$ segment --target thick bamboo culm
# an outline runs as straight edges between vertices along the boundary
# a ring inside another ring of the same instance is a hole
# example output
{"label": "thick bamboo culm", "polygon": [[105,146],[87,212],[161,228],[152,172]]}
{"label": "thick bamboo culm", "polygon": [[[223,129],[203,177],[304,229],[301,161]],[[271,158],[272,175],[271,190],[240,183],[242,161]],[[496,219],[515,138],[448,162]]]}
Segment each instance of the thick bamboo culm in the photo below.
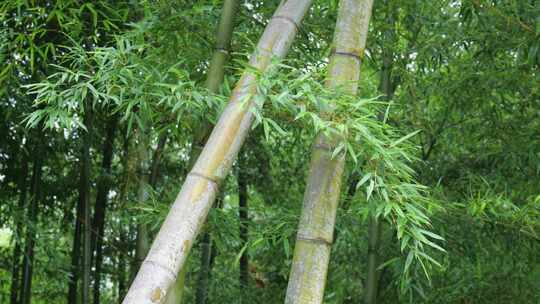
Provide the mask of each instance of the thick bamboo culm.
{"label": "thick bamboo culm", "polygon": [[[217,27],[215,47],[209,67],[205,84],[209,92],[213,94],[218,93],[219,89],[223,82],[224,76],[225,66],[230,54],[230,47],[234,24],[234,19],[238,6],[238,0],[225,0],[223,6],[218,27]],[[193,138],[189,161],[189,169],[191,170],[202,150],[206,139],[213,127],[209,121],[203,121],[196,132]],[[177,275],[176,282],[167,295],[166,304],[181,304],[184,290],[185,278],[187,271],[187,267],[183,267]],[[209,275],[204,272],[199,275]],[[198,288],[208,288],[199,286]]]}
{"label": "thick bamboo culm", "polygon": [[[205,220],[211,206],[217,195],[219,186],[228,173],[252,125],[254,114],[250,109],[252,105],[251,97],[256,94],[256,75],[248,69],[242,76],[236,85],[229,102],[212,132],[202,152],[192,170],[188,175],[159,232],[154,241],[150,250],[124,300],[123,304],[149,304],[164,303],[167,293],[175,281],[178,273],[183,267],[191,247]],[[286,55],[298,30],[300,24],[312,1],[308,0],[289,0],[280,6],[266,28],[250,60],[250,65],[260,72],[264,72],[270,64],[273,57],[282,58]]]}
{"label": "thick bamboo culm", "polygon": [[[318,304],[323,302],[324,291],[333,236],[336,212],[340,195],[341,182],[345,163],[345,153],[332,157],[333,151],[341,139],[336,136],[326,136],[321,133],[316,137],[312,150],[310,168],[298,230],[292,265],[285,302],[287,304]],[[334,38],[334,49],[330,60],[326,85],[330,89],[339,89],[348,94],[356,95],[360,73],[361,58],[365,48],[373,0],[340,0],[339,9]]]}

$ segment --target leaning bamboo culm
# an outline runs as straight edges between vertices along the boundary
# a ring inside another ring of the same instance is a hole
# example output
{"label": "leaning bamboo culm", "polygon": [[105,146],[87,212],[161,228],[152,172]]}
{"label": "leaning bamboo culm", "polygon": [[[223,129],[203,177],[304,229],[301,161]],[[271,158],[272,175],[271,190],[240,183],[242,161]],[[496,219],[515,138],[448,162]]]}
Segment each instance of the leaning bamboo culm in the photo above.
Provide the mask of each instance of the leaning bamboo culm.
{"label": "leaning bamboo culm", "polygon": [[[230,53],[230,47],[233,31],[234,19],[238,6],[238,0],[224,0],[219,24],[217,28],[216,39],[214,50],[207,74],[205,86],[211,94],[219,93],[219,89],[223,82],[224,77],[225,65]],[[205,141],[212,129],[212,124],[208,121],[203,121],[195,133],[193,138],[189,160],[189,169],[191,170],[202,150],[204,146]],[[166,304],[181,304],[183,295],[185,278],[187,271],[187,267],[183,267],[177,275],[176,282],[173,287],[169,292],[167,296]],[[200,276],[208,276],[202,268]],[[207,288],[198,286],[199,289]]]}
{"label": "leaning bamboo culm", "polygon": [[[251,127],[255,114],[250,110],[252,105],[251,97],[256,93],[256,74],[248,69],[242,76],[234,89],[229,103],[220,117],[195,165],[188,175],[159,232],[154,241],[150,250],[124,300],[123,304],[164,303],[166,295],[184,264],[193,243],[207,217],[208,212],[217,194],[219,186],[228,173]],[[312,1],[308,0],[288,0],[280,6],[267,26],[250,60],[250,66],[263,73],[271,63],[272,57],[283,58],[288,51],[297,32],[299,25]]]}
{"label": "leaning bamboo culm", "polygon": [[[345,161],[345,154],[342,153],[332,157],[333,151],[340,139],[336,136],[326,136],[321,133],[316,138],[312,149],[310,171],[304,196],[304,202],[298,230],[292,265],[285,302],[287,304],[317,304],[323,302],[323,298],[334,228],[335,217],[340,195],[341,182]],[[331,89],[340,88],[346,93],[356,95],[360,72],[361,58],[365,48],[369,22],[373,0],[340,0],[339,9],[334,38],[334,48],[330,62],[326,86]]]}

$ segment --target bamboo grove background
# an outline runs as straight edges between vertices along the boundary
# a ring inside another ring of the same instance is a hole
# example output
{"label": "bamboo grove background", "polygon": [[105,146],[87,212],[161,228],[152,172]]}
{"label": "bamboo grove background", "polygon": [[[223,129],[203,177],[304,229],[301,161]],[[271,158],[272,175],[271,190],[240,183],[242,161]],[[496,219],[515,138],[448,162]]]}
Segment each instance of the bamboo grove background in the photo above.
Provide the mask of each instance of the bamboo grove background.
{"label": "bamboo grove background", "polygon": [[[317,146],[328,146],[328,162],[343,161],[343,174],[331,241],[327,280],[320,291],[325,303],[538,303],[540,299],[540,257],[539,253],[540,190],[540,111],[540,3],[533,0],[446,0],[440,1],[374,0],[365,49],[357,55],[361,66],[349,63],[350,73],[360,73],[356,97],[345,85],[332,84],[332,75],[348,76],[349,70],[333,74],[333,56],[340,53],[338,32],[349,30],[353,10],[347,19],[337,13],[342,5],[363,5],[369,1],[287,1],[73,1],[4,1],[0,4],[0,303],[121,303],[179,191],[189,172],[199,172],[195,163],[219,118],[233,112],[228,100],[253,106],[243,114],[254,121],[235,162],[230,158],[230,173],[222,175],[215,202],[207,201],[207,220],[198,224],[201,231],[193,243],[166,303],[281,303],[304,303],[289,282],[295,263],[309,261],[309,255],[294,252],[306,238],[300,225],[309,223],[309,198],[305,189],[319,189],[316,172]],[[264,29],[282,35],[291,32],[290,49],[278,54],[265,54]],[[271,16],[280,8],[295,25]],[[292,13],[302,5],[306,5],[305,17]]]}

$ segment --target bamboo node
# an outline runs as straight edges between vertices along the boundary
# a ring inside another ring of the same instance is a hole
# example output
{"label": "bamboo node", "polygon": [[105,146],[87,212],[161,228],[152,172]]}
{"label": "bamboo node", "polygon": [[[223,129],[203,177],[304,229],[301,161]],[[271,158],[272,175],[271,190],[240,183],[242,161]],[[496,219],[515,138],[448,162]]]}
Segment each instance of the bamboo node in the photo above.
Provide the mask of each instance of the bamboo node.
{"label": "bamboo node", "polygon": [[314,148],[317,149],[328,151],[332,152],[334,148],[329,145],[321,143],[318,143],[314,145]]}
{"label": "bamboo node", "polygon": [[142,166],[140,167],[138,167],[135,171],[136,174],[142,177],[147,177],[151,175],[150,172],[151,171],[147,169],[149,168],[142,168]]}
{"label": "bamboo node", "polygon": [[352,57],[357,59],[355,60],[361,61],[362,59],[362,57],[358,54],[346,52],[342,52],[334,50],[333,55],[338,55]]}
{"label": "bamboo node", "polygon": [[327,240],[323,238],[318,237],[312,238],[314,237],[310,237],[299,235],[297,237],[297,241],[302,241],[314,243],[317,243],[325,245],[329,247],[331,247],[333,242],[331,241],[333,240]]}
{"label": "bamboo node", "polygon": [[297,31],[301,30],[300,29],[300,25],[295,21],[291,18],[287,16],[281,15],[276,15],[271,18],[273,19],[281,19],[285,20],[294,25]]}
{"label": "bamboo node", "polygon": [[194,171],[192,171],[187,175],[190,175],[202,178],[207,180],[213,183],[217,186],[220,184],[220,180],[217,178],[208,176]]}
{"label": "bamboo node", "polygon": [[177,276],[170,268],[166,266],[161,264],[158,262],[150,260],[146,260],[142,263],[147,264],[149,264],[160,268],[164,270],[175,280],[176,280]]}
{"label": "bamboo node", "polygon": [[217,47],[213,49],[215,50],[215,51],[223,53],[226,55],[229,55],[230,53],[230,51],[228,49],[219,47]]}

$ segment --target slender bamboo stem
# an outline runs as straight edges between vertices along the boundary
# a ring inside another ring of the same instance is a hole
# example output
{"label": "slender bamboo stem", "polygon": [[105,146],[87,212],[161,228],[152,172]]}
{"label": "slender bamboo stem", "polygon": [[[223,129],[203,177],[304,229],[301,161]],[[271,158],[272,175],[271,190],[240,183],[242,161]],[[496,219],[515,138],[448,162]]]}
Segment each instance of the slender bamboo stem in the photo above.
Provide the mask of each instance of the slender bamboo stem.
{"label": "slender bamboo stem", "polygon": [[[126,287],[126,271],[125,254],[121,252],[118,252],[117,261],[117,267],[116,269],[118,289],[117,290],[118,296],[117,303],[119,303],[120,304],[125,293]],[[123,230],[123,228],[122,227],[120,233],[119,231],[120,237],[119,236],[121,245],[125,244],[125,234]],[[124,247],[120,248],[124,249]]]}
{"label": "slender bamboo stem", "polygon": [[79,199],[76,207],[75,226],[71,256],[71,268],[69,280],[68,285],[68,303],[77,303],[77,293],[78,285],[80,274],[80,255],[82,236],[81,230],[82,226],[82,204],[80,199]]}
{"label": "slender bamboo stem", "polygon": [[[225,0],[223,6],[221,15],[216,35],[216,40],[212,57],[207,74],[205,85],[209,92],[215,94],[219,92],[219,89],[223,82],[225,72],[225,65],[230,55],[230,45],[233,32],[235,16],[238,9],[239,1],[237,0]],[[194,136],[193,147],[190,157],[190,167],[191,169],[200,154],[203,146],[207,139],[213,127],[213,125],[208,121],[204,121],[198,129]]]}
{"label": "slender bamboo stem", "polygon": [[26,240],[23,262],[23,273],[20,300],[20,304],[31,304],[31,292],[33,269],[35,238],[34,240],[36,229],[39,206],[39,202],[41,198],[41,193],[42,181],[41,177],[42,173],[43,159],[42,143],[38,143],[35,151],[34,152],[34,162],[32,171],[31,188],[31,194],[30,203],[27,207],[27,217]]}
{"label": "slender bamboo stem", "polygon": [[[312,150],[310,169],[304,199],[303,208],[298,230],[292,266],[285,302],[286,304],[323,303],[323,298],[331,246],[333,239],[335,217],[340,195],[341,182],[344,168],[345,157],[343,153],[332,158],[333,150],[341,139],[335,136],[326,136],[321,133],[316,137]],[[360,73],[360,60],[365,47],[373,0],[340,0],[339,9],[334,38],[334,49],[330,62],[326,87],[333,89],[339,88],[352,95],[356,94]]]}
{"label": "slender bamboo stem", "polygon": [[[20,275],[21,247],[23,231],[23,223],[22,214],[17,216],[16,221],[16,233],[15,244],[13,252],[13,258],[12,273],[10,295],[10,304],[17,304],[19,299],[18,295],[19,291]],[[25,152],[22,152],[22,165],[20,179],[18,184],[19,192],[18,208],[21,213],[25,208],[28,189],[28,164],[29,162],[28,157]]]}
{"label": "slender bamboo stem", "polygon": [[[117,266],[116,273],[117,271],[118,291],[118,303],[121,303],[126,290],[127,289],[126,284],[126,255],[124,252],[118,252],[117,261]],[[119,237],[121,246],[127,243],[125,234],[123,226],[121,227],[119,232],[120,236]],[[123,246],[119,248],[128,250]]]}
{"label": "slender bamboo stem", "polygon": [[[154,188],[156,184],[159,172],[159,164],[162,152],[166,143],[166,134],[163,134],[159,137],[158,144],[152,158],[151,164],[148,166],[149,159],[147,151],[148,144],[144,139],[149,137],[138,129],[139,136],[138,151],[138,160],[140,164],[139,171],[138,202],[141,204],[147,201],[149,197],[148,187]],[[146,256],[150,247],[149,233],[146,223],[140,222],[137,225],[136,259],[137,265],[135,269],[138,269]]]}
{"label": "slender bamboo stem", "polygon": [[[240,245],[242,248],[248,245],[248,227],[249,223],[248,210],[248,180],[244,171],[246,168],[245,154],[239,163],[238,178],[239,215],[239,219],[240,227],[239,226]],[[241,292],[240,295],[240,303],[248,303],[247,295],[249,284],[249,269],[248,271],[249,262],[248,251],[246,247],[243,251],[240,257],[239,265],[240,271],[239,280]]]}
{"label": "slender bamboo stem", "polygon": [[225,0],[223,6],[219,24],[217,30],[215,47],[207,75],[206,84],[206,88],[213,93],[217,93],[223,81],[224,76],[225,64],[229,56],[230,50],[231,39],[233,31],[236,9],[237,11],[239,0]]}
{"label": "slender bamboo stem", "polygon": [[380,244],[381,228],[381,222],[376,218],[370,215],[370,220],[368,226],[368,238],[367,275],[365,287],[364,300],[365,304],[372,304],[376,303],[378,286],[378,278],[380,271],[376,268],[378,268],[378,252]]}
{"label": "slender bamboo stem", "polygon": [[[118,303],[121,303],[124,296],[125,296],[129,282],[129,279],[126,260],[128,260],[130,246],[128,245],[127,236],[130,224],[128,227],[120,226],[119,236],[120,246],[123,250],[119,250],[117,253],[117,269],[118,291]],[[124,168],[123,177],[118,197],[117,202],[121,204],[125,201],[128,192],[134,179],[136,168],[136,153],[131,153],[130,144],[132,138],[128,136],[124,136],[122,162],[122,168]]]}
{"label": "slender bamboo stem", "polygon": [[201,242],[201,265],[197,282],[195,298],[195,304],[206,304],[207,302],[208,291],[209,283],[209,274],[211,254],[211,238],[209,233],[205,232],[202,237]]}
{"label": "slender bamboo stem", "polygon": [[[379,280],[381,272],[378,268],[380,259],[379,254],[379,249],[381,241],[382,228],[382,223],[374,216],[370,215],[368,226],[368,236],[367,275],[365,284],[364,301],[365,304],[377,304],[377,294],[379,287]],[[380,80],[379,90],[383,95],[382,100],[389,102],[394,95],[395,85],[392,80],[393,48],[395,29],[394,31],[395,21],[393,7],[390,0],[383,0],[387,12],[388,20],[388,28],[384,34],[382,66]]]}
{"label": "slender bamboo stem", "polygon": [[[228,173],[252,125],[254,114],[250,109],[252,105],[252,97],[256,92],[256,83],[257,75],[248,69],[242,76],[233,91],[230,101],[213,130],[200,156],[188,176],[152,246],[124,301],[125,304],[146,303],[163,303],[179,272],[183,267],[191,247],[205,220],[209,210],[217,195],[219,186]],[[295,36],[300,23],[312,1],[308,0],[289,0],[280,7],[265,30],[256,50],[250,60],[250,65],[260,72],[265,72],[274,57],[282,58],[286,55]]]}
{"label": "slender bamboo stem", "polygon": [[81,170],[80,192],[83,208],[83,253],[82,298],[82,304],[90,304],[90,283],[91,261],[91,233],[92,229],[90,201],[90,178],[91,162],[89,149],[91,144],[92,120],[92,107],[86,101],[84,117],[84,123],[87,129],[87,130],[83,135],[82,145]]}
{"label": "slender bamboo stem", "polygon": [[98,182],[92,227],[94,227],[94,231],[91,244],[92,252],[95,252],[95,268],[94,275],[93,298],[93,304],[100,304],[101,269],[103,258],[103,239],[105,227],[105,219],[107,207],[107,203],[110,186],[111,165],[113,156],[114,141],[117,127],[118,118],[114,116],[109,119],[107,126],[107,130],[105,139],[103,145],[103,155],[100,178]]}
{"label": "slender bamboo stem", "polygon": [[[138,175],[139,179],[138,194],[138,202],[141,204],[147,201],[149,196],[148,187],[154,187],[157,181],[159,164],[166,141],[166,135],[162,134],[159,138],[157,147],[152,158],[151,164],[149,164],[149,159],[147,149],[149,145],[146,139],[150,136],[143,133],[142,130],[137,130],[139,141],[137,145],[138,160],[140,165]],[[136,260],[137,264],[135,269],[138,269],[141,263],[143,262],[150,247],[150,243],[148,229],[146,223],[140,222],[137,225],[137,233]]]}
{"label": "slender bamboo stem", "polygon": [[[149,157],[148,148],[150,146],[149,139],[150,137],[149,132],[145,132],[140,128],[135,130],[134,134],[137,139],[136,147],[137,175],[138,180],[137,197],[138,204],[144,204],[148,199],[150,195],[149,190],[155,187],[158,178],[159,170],[159,164],[162,152],[166,143],[167,138],[165,133],[161,134],[158,140],[158,144],[153,154],[151,162]],[[150,248],[150,238],[147,223],[140,220],[136,223],[136,236],[135,259],[135,264],[132,270],[131,278],[134,279],[136,272],[144,260]]]}

